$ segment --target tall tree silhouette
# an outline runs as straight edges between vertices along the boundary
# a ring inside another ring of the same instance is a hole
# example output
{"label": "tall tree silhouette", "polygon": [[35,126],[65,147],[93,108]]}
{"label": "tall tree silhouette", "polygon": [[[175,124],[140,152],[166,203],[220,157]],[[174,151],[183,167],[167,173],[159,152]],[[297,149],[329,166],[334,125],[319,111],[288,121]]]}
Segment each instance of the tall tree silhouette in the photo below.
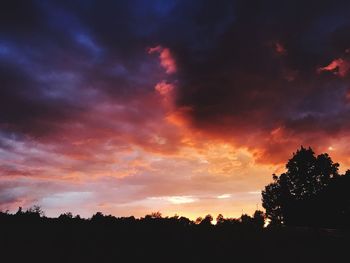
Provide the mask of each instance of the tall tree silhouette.
{"label": "tall tree silhouette", "polygon": [[340,176],[338,172],[339,164],[332,161],[327,153],[316,156],[312,149],[301,147],[293,155],[286,165],[287,171],[279,176],[273,175],[273,183],[267,185],[262,193],[262,198],[263,206],[266,210],[266,216],[270,219],[272,224],[278,224],[312,226],[332,224],[330,221],[325,222],[326,214],[337,214],[329,208],[340,202],[335,196],[330,189],[336,188],[336,184]]}

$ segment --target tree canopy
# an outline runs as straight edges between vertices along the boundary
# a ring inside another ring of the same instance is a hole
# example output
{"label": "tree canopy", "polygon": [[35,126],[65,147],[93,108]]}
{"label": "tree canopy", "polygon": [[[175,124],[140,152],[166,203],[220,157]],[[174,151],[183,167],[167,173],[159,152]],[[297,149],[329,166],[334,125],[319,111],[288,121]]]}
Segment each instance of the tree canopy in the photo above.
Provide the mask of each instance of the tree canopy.
{"label": "tree canopy", "polygon": [[270,219],[272,224],[281,224],[299,226],[311,226],[340,227],[346,225],[349,218],[350,206],[350,199],[349,195],[350,185],[350,173],[349,171],[343,175],[339,175],[339,164],[333,162],[330,156],[326,153],[316,156],[313,149],[301,147],[293,155],[286,165],[286,172],[278,176],[273,173],[273,182],[266,186],[262,193],[262,200],[263,206],[266,210],[266,215]]}

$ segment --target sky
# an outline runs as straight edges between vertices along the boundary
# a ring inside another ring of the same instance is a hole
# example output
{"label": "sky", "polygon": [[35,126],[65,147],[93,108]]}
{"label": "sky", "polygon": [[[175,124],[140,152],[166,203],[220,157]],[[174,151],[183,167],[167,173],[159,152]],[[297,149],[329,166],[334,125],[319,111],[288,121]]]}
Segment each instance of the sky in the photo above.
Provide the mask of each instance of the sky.
{"label": "sky", "polygon": [[97,211],[118,216],[141,216],[158,211],[167,216],[178,214],[194,219],[199,216],[222,214],[226,217],[235,217],[261,209],[261,190],[272,180],[271,174],[284,172],[286,162],[300,146],[311,146],[317,154],[326,152],[341,165],[341,172],[350,168],[350,34],[349,1],[301,1],[297,0],[275,1],[143,0],[114,1],[82,0],[58,1],[13,0],[2,2],[0,12],[0,209],[14,211],[20,206],[26,208],[39,204],[49,217],[69,211],[88,218]]}

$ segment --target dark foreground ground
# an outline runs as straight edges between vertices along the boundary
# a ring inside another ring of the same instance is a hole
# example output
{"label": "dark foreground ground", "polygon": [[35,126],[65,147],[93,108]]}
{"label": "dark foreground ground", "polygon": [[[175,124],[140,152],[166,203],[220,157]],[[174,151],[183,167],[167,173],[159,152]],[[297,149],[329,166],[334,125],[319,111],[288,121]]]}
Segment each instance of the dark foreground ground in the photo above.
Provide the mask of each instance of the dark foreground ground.
{"label": "dark foreground ground", "polygon": [[110,222],[102,222],[46,219],[30,221],[18,220],[0,220],[0,262],[162,262],[303,262],[350,262],[350,244],[349,231],[340,231],[298,228],[286,228],[264,229],[241,225],[199,225],[177,222],[175,223],[156,219],[140,221],[130,220],[122,220]]}

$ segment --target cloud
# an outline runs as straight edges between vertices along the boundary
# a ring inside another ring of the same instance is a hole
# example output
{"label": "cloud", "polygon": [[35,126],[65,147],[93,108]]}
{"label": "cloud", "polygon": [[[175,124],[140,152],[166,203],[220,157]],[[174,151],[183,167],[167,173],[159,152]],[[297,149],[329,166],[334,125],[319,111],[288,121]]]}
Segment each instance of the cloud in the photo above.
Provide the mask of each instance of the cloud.
{"label": "cloud", "polygon": [[323,71],[330,71],[334,73],[335,75],[339,75],[340,77],[344,77],[347,75],[350,66],[349,63],[341,58],[340,58],[333,60],[331,63],[324,67],[319,68],[318,71],[320,73]]}
{"label": "cloud", "polygon": [[221,194],[223,195],[218,195],[217,198],[220,199],[224,199],[232,197],[231,196],[231,194]]}
{"label": "cloud", "polygon": [[[267,1],[262,4],[258,1],[165,1],[110,1],[103,4],[98,1],[81,2],[77,1],[14,1],[3,4],[0,13],[0,162],[1,207],[14,209],[19,205],[42,204],[51,216],[69,207],[69,199],[81,205],[78,212],[86,216],[98,209],[111,213],[127,215],[133,213],[141,215],[158,205],[168,214],[184,212],[194,217],[211,211],[239,215],[244,207],[252,211],[260,201],[256,192],[269,182],[271,173],[283,170],[283,165],[299,145],[313,146],[318,153],[332,150],[332,156],[344,166],[349,165],[349,67],[350,27],[348,16],[349,2],[316,1]],[[66,204],[58,205],[61,196]]]}
{"label": "cloud", "polygon": [[[229,22],[223,23],[224,17],[220,18],[215,17],[215,12],[221,8],[207,5],[212,11],[206,19],[200,20],[198,13],[192,14],[198,28],[205,28],[204,32],[221,32],[215,35],[208,34],[205,44],[199,41],[197,47],[174,44],[172,50],[178,66],[178,77],[176,102],[178,107],[186,107],[191,109],[187,117],[196,128],[212,136],[221,137],[234,142],[238,147],[246,147],[256,152],[261,152],[259,160],[266,162],[280,162],[288,157],[289,153],[302,144],[317,147],[323,145],[325,136],[333,135],[347,136],[346,131],[348,124],[344,116],[348,116],[346,97],[348,64],[345,50],[350,40],[346,37],[348,23],[342,10],[347,4],[335,5],[328,1],[316,7],[312,13],[306,12],[308,5],[304,6],[301,2],[287,2],[285,7],[276,1],[271,1],[261,6],[256,2],[252,13],[252,5],[239,0],[233,7],[234,18]],[[277,141],[272,132],[283,126],[285,139]],[[325,64],[321,71],[332,70],[340,79],[328,74],[317,74],[316,69]],[[201,33],[193,30],[194,38],[200,39]],[[223,4],[226,8],[230,10],[230,4]],[[221,27],[218,31],[213,30],[214,26]],[[345,57],[333,61],[333,57]],[[327,105],[336,105],[332,109]],[[189,28],[196,27],[190,23]],[[299,18],[295,22],[296,13]]]}
{"label": "cloud", "polygon": [[166,73],[171,74],[176,73],[176,64],[174,59],[169,49],[170,48],[164,48],[160,46],[156,46],[148,49],[148,53],[151,54],[155,53],[155,52],[159,53],[160,62],[162,66],[166,71]]}
{"label": "cloud", "polygon": [[169,202],[173,204],[185,204],[195,202],[197,199],[191,196],[165,196],[163,197],[151,197],[148,199],[153,200],[164,200]]}

